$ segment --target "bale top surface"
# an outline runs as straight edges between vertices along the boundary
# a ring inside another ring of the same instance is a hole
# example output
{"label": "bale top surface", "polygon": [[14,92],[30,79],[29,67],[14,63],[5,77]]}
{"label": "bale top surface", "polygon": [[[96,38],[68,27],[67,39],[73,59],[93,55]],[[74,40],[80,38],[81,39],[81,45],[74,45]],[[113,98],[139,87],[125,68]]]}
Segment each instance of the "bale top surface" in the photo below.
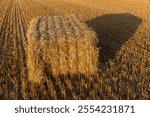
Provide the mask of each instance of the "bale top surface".
{"label": "bale top surface", "polygon": [[63,16],[52,16],[46,17],[48,16],[42,16],[44,17],[39,17],[32,20],[29,28],[28,35],[30,37],[34,37],[34,39],[55,39],[64,38],[66,39],[71,37],[72,38],[76,38],[81,37],[85,35],[87,31],[90,31],[86,24],[80,22],[77,18],[70,16],[69,17]]}

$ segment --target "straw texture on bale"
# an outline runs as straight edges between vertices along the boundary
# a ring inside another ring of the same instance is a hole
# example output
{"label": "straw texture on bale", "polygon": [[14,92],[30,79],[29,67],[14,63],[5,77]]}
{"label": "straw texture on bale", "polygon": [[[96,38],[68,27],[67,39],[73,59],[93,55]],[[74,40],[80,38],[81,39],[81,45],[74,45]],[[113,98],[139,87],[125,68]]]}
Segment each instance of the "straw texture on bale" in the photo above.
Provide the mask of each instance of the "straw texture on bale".
{"label": "straw texture on bale", "polygon": [[86,24],[80,22],[76,17],[70,16],[48,16],[50,17],[42,16],[44,17],[39,17],[32,20],[29,28],[27,33],[28,41],[28,47],[27,51],[28,55],[27,63],[28,67],[28,76],[30,80],[39,82],[42,79],[49,76],[57,77],[63,75],[65,76],[70,75],[78,75],[82,74],[85,75],[92,74],[96,74],[98,70],[98,48],[96,47],[97,43],[97,40],[96,35],[91,29],[86,26]]}

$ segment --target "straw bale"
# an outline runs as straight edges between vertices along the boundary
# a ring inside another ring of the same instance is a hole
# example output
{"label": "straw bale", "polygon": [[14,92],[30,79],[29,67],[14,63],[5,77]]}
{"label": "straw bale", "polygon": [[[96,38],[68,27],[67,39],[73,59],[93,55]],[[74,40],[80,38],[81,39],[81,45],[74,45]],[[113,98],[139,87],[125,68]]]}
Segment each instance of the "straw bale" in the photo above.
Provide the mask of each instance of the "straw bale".
{"label": "straw bale", "polygon": [[28,41],[28,47],[27,51],[28,57],[27,62],[28,70],[29,74],[28,75],[29,79],[35,82],[40,82],[43,78],[51,76],[56,77],[63,75],[65,76],[70,75],[83,75],[96,74],[98,70],[98,54],[97,41],[96,34],[91,29],[87,27],[87,25],[79,21],[76,17],[72,16],[42,16],[44,17],[39,17],[32,20],[29,28],[27,33]]}

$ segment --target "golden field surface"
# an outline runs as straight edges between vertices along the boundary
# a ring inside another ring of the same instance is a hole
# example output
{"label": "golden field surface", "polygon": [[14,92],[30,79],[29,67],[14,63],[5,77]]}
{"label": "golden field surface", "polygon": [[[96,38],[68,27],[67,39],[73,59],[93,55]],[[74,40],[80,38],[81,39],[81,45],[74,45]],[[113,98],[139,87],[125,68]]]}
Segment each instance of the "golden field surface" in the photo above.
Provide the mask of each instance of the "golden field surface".
{"label": "golden field surface", "polygon": [[[80,0],[0,0],[0,99],[150,99],[150,0]],[[62,77],[57,78],[53,77],[48,78],[39,84],[34,83],[28,80],[27,53],[26,49],[28,46],[27,35],[26,35],[31,19],[41,16],[52,16],[56,15],[74,15],[81,21],[87,24],[90,28],[94,30],[99,41],[98,45],[99,49],[99,67],[97,76],[85,77],[84,76]]]}

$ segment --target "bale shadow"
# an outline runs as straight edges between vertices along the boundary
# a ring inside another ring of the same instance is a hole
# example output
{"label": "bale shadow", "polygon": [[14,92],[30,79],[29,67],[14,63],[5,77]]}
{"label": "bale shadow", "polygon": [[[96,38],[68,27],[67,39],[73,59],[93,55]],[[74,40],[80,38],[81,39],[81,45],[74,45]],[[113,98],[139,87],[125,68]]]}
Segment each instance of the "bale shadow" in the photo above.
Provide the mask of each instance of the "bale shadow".
{"label": "bale shadow", "polygon": [[98,39],[99,41],[98,45],[101,49],[100,50],[99,57],[100,64],[105,64],[109,59],[113,59],[115,55],[120,49],[123,44],[134,34],[138,27],[142,22],[142,20],[138,17],[128,13],[123,13],[119,14],[108,14],[97,17],[93,19],[89,20],[86,22],[88,26],[92,28],[97,34]]}

